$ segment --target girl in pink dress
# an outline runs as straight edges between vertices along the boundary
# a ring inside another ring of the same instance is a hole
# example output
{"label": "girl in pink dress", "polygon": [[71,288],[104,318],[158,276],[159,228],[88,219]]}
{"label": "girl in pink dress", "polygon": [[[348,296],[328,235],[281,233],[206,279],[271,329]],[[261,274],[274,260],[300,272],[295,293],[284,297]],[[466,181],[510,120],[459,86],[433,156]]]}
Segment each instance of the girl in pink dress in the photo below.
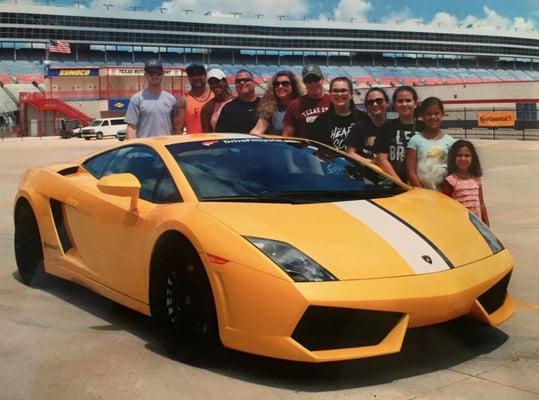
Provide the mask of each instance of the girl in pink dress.
{"label": "girl in pink dress", "polygon": [[472,143],[465,140],[457,140],[452,146],[449,151],[448,158],[448,175],[444,180],[442,184],[442,192],[456,200],[477,216],[489,227],[489,219],[484,201],[481,181],[482,171],[477,153]]}

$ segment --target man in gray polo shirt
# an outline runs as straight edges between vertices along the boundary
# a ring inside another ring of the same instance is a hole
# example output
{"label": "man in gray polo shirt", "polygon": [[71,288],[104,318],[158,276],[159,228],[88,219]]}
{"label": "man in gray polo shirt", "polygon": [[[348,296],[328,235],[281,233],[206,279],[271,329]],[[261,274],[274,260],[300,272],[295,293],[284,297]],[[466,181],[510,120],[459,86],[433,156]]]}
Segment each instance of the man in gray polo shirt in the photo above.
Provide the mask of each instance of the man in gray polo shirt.
{"label": "man in gray polo shirt", "polygon": [[126,139],[167,135],[174,134],[174,122],[178,115],[178,103],[175,97],[162,89],[163,69],[161,62],[157,60],[150,60],[145,63],[145,77],[147,81],[147,87],[141,91],[132,96],[126,114],[125,121],[128,125]]}

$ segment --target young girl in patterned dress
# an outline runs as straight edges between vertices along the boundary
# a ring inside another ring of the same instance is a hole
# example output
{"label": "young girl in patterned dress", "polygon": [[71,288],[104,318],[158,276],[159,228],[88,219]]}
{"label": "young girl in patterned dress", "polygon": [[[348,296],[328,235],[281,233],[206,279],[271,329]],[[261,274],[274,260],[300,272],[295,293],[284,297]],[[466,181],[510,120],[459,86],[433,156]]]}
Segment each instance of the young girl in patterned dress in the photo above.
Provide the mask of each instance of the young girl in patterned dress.
{"label": "young girl in patterned dress", "polygon": [[465,140],[457,140],[452,146],[449,151],[448,158],[448,175],[444,180],[442,184],[442,192],[447,195],[458,201],[483,221],[489,227],[489,219],[484,201],[481,181],[482,171],[477,153],[472,143]]}

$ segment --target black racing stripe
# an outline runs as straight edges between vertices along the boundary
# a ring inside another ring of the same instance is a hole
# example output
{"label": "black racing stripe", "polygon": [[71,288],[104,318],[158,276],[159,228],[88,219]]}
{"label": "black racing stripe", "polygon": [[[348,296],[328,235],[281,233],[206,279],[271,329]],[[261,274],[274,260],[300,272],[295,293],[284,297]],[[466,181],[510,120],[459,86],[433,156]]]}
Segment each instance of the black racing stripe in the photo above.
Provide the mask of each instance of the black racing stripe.
{"label": "black racing stripe", "polygon": [[446,262],[450,269],[454,269],[454,265],[452,263],[438,247],[424,235],[414,227],[400,217],[371,200],[366,200],[370,203],[391,216],[406,226],[414,232],[433,248],[433,250],[437,252],[440,257]]}

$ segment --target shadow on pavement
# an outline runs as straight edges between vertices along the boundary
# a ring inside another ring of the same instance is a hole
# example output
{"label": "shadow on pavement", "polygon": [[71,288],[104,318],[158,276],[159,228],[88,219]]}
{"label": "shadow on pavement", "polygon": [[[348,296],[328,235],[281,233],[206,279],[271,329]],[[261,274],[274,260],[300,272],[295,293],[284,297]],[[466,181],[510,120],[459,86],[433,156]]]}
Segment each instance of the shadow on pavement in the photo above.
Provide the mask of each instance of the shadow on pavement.
{"label": "shadow on pavement", "polygon": [[[508,336],[501,330],[464,319],[457,320],[429,327],[410,329],[407,333],[401,352],[393,355],[350,361],[319,364],[292,362],[262,357],[225,349],[221,350],[212,361],[195,362],[188,360],[178,354],[170,354],[150,318],[113,302],[80,286],[52,276],[48,276],[35,288],[53,295],[103,320],[103,325],[90,327],[98,331],[125,331],[135,335],[146,342],[146,348],[157,354],[197,368],[202,368],[230,378],[268,386],[307,392],[321,392],[378,385],[405,378],[447,369],[484,354],[488,354],[507,341]],[[13,272],[14,279],[20,281],[18,273]]]}

